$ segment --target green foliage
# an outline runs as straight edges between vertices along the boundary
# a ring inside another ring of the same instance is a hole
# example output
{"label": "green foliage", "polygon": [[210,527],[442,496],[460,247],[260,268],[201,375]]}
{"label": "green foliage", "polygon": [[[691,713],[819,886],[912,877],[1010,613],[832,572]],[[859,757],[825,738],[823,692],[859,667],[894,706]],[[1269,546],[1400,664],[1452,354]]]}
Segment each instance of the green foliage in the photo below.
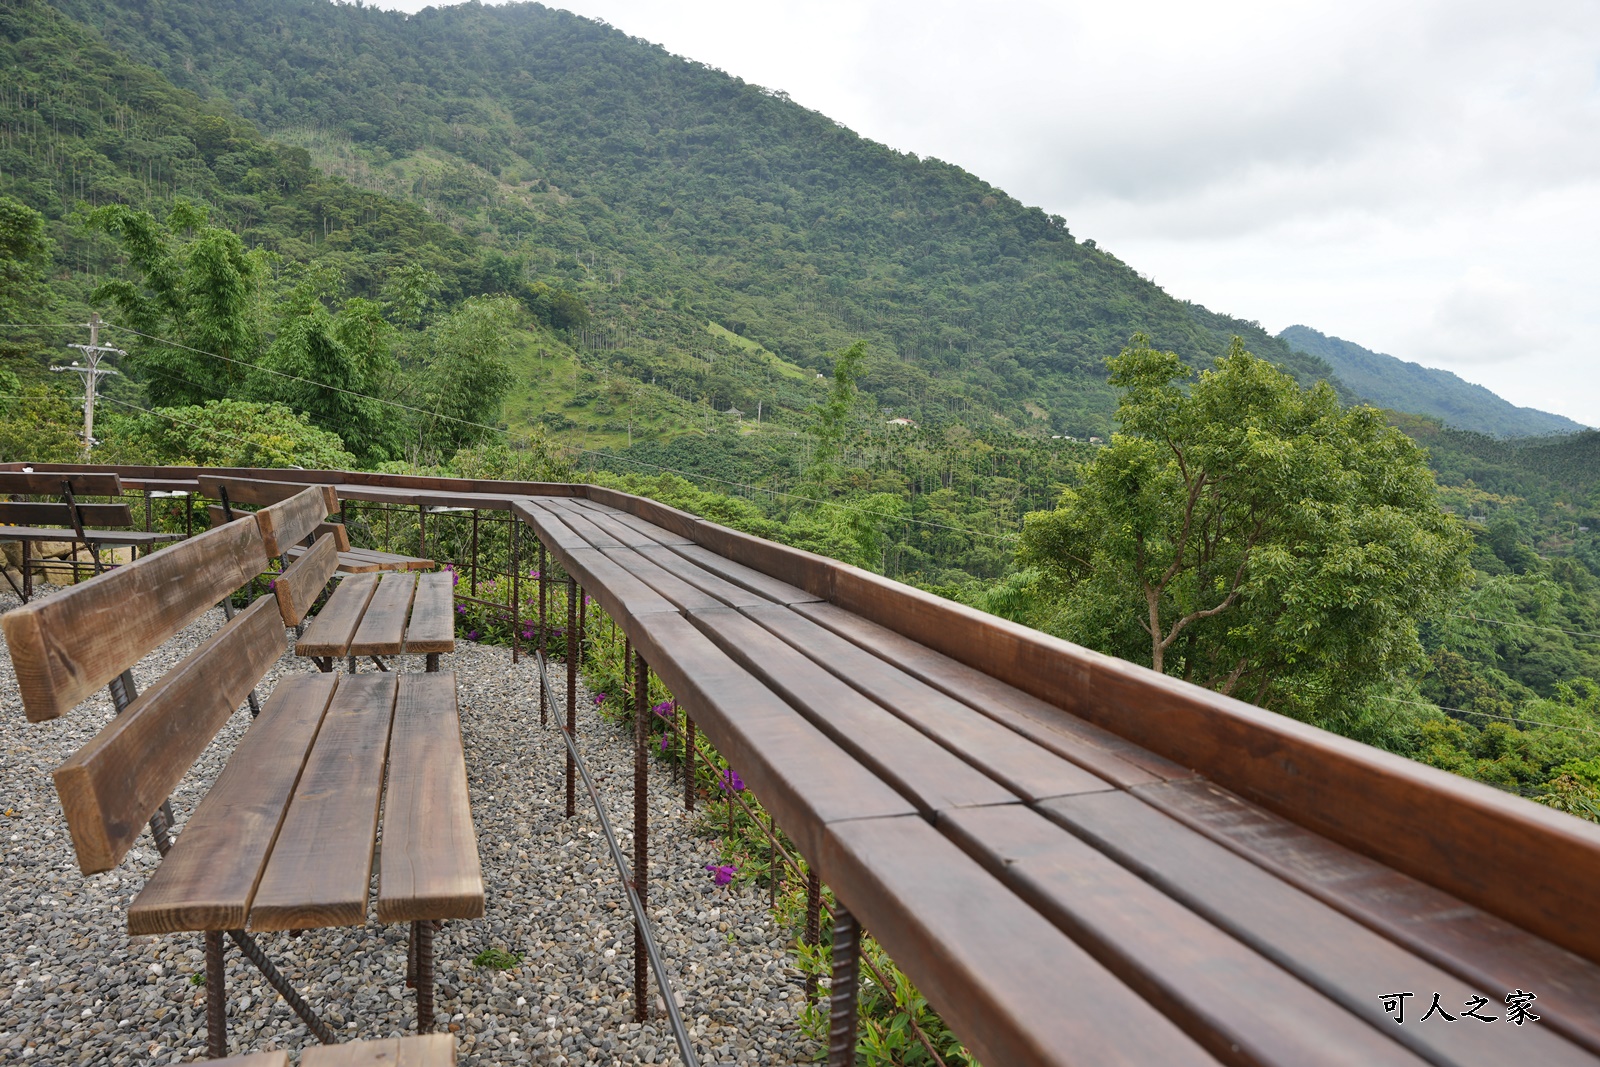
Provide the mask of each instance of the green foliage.
{"label": "green foliage", "polygon": [[520,964],[522,957],[518,954],[496,947],[490,947],[475,955],[472,962],[475,966],[497,970],[508,970]]}
{"label": "green foliage", "polygon": [[46,286],[45,272],[50,262],[50,242],[46,234],[43,216],[11,196],[0,196],[0,321],[8,323],[36,323],[52,301]]}
{"label": "green foliage", "polygon": [[313,425],[309,419],[280,404],[266,404],[233,400],[218,400],[199,405],[155,409],[149,412],[107,421],[106,441],[95,453],[97,459],[105,463],[234,467],[303,467],[309,469],[355,469],[357,459],[346,450],[338,436]]}
{"label": "green foliage", "polygon": [[489,439],[502,402],[514,379],[505,358],[509,347],[507,335],[516,320],[516,302],[504,297],[477,297],[464,302],[459,308],[430,329],[426,374],[419,431],[423,452],[446,456]]}
{"label": "green foliage", "polygon": [[1124,430],[1087,465],[1081,485],[1064,493],[1057,510],[1029,515],[1018,553],[1019,563],[1040,570],[1053,605],[1052,628],[1063,636],[1275,709],[1322,721],[1422,660],[1416,619],[1439,610],[1466,580],[1466,532],[1438,508],[1433,480],[1420,451],[1369,407],[1343,410],[1326,384],[1307,390],[1236,344],[1230,354],[1187,389],[1188,367],[1140,338],[1112,362],[1113,382],[1125,392],[1117,414]]}

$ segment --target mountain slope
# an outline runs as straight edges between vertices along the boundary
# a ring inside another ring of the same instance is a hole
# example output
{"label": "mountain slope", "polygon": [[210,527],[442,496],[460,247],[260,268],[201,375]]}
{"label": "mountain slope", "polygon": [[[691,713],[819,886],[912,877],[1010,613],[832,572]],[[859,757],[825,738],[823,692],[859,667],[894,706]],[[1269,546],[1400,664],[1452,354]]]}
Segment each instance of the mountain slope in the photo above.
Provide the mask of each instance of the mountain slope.
{"label": "mountain slope", "polygon": [[1454,428],[1501,437],[1518,437],[1575,432],[1586,427],[1564,416],[1513,405],[1484,387],[1467,382],[1449,371],[1429,368],[1380,353],[1298,324],[1280,331],[1279,338],[1298,351],[1322,358],[1354,393],[1379,406],[1402,412],[1435,416]]}
{"label": "mountain slope", "polygon": [[[514,256],[527,276],[576,286],[595,313],[602,351],[641,381],[659,374],[661,349],[696,352],[712,320],[795,364],[826,371],[828,352],[864,336],[877,355],[862,383],[884,406],[930,416],[1063,433],[1105,432],[1115,403],[1102,366],[1137,330],[1204,366],[1238,333],[1254,351],[1309,379],[1329,373],[1320,360],[1297,353],[1258,327],[1172,298],[1091,242],[1077,242],[1063,220],[1026,206],[956,166],[892,151],[768,91],[675,56],[610,27],[534,4],[460,5],[411,16],[319,0],[54,0],[57,6],[201,96],[221,97],[275,136],[307,145],[318,162],[365,184],[407,193]],[[754,386],[716,400],[749,411],[763,398]]]}

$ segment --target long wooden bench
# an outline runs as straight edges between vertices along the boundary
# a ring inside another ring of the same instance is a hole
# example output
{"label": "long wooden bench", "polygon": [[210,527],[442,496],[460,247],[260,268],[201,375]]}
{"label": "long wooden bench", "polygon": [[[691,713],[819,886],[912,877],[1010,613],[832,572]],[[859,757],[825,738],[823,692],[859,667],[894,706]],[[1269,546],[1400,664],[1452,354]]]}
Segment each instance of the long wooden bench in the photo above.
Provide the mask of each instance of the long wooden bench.
{"label": "long wooden bench", "polygon": [[[300,1059],[300,1067],[453,1067],[457,1063],[455,1038],[448,1034],[434,1034],[402,1038],[361,1041],[330,1047],[307,1049]],[[288,1052],[278,1050],[230,1057],[213,1062],[213,1067],[290,1067]]]}
{"label": "long wooden bench", "polygon": [[[222,503],[209,509],[213,527],[232,518],[234,505],[266,506],[280,502],[299,493],[305,487],[299,483],[221,475],[203,474],[197,480],[203,495]],[[367,549],[352,548],[346,528],[340,523],[320,523],[316,532],[330,534],[335,538],[338,551],[338,571],[349,574],[396,570],[431,570],[435,565],[434,560]],[[329,501],[328,513],[338,512],[339,506],[332,486],[325,486]],[[286,544],[283,555],[286,560],[296,559],[304,548]]]}
{"label": "long wooden bench", "polygon": [[[776,576],[703,547],[728,533],[689,538],[699,520],[650,504],[661,524],[590,499],[529,498],[514,505],[567,572],[601,603],[848,906],[985,1062],[1013,1064],[1123,1063],[1334,1064],[1600,1064],[1600,966],[1575,949],[1582,939],[1551,941],[1500,914],[1380,862],[1235,794],[1183,765]],[[1575,859],[1600,853],[1593,827],[1534,808],[1529,822],[1569,822]],[[1506,998],[1516,990],[1536,992],[1539,1022],[1513,1026]],[[1492,1025],[1463,1014],[1481,999]],[[1443,1013],[1422,1022],[1436,992]]]}
{"label": "long wooden bench", "polygon": [[[43,542],[82,544],[95,554],[91,561],[68,560],[61,564],[76,577],[85,565],[98,574],[102,567],[97,554],[103,549],[125,547],[145,550],[183,538],[181,534],[132,530],[135,523],[129,504],[121,501],[90,503],[89,498],[119,498],[124,489],[118,474],[84,473],[58,474],[0,471],[0,541],[17,541],[22,545],[21,586],[15,584],[7,573],[7,581],[25,604],[32,596],[32,572],[31,545]],[[58,498],[47,501],[2,499],[18,496]]]}
{"label": "long wooden bench", "polygon": [[162,859],[128,909],[128,929],[133,934],[205,932],[208,1048],[214,1057],[227,1054],[223,934],[236,942],[324,1043],[335,1037],[268,962],[249,932],[365,924],[382,800],[382,849],[376,905],[378,921],[411,923],[410,974],[417,987],[418,1030],[433,1026],[432,936],[436,920],[481,917],[485,898],[469,803],[453,673],[350,675],[293,672],[279,681],[175,841],[168,795],[285,649],[282,626],[298,623],[296,591],[327,580],[335,556],[326,537],[300,563],[322,560],[322,575],[307,567],[278,599],[257,599],[139,696],[125,672],[137,661],[264,570],[274,549],[303,540],[325,512],[325,494],[316,487],[2,617],[27,717],[36,723],[63,715],[108,682],[119,713],[53,774],[79,863],[85,875],[107,870],[121,862],[147,822]]}

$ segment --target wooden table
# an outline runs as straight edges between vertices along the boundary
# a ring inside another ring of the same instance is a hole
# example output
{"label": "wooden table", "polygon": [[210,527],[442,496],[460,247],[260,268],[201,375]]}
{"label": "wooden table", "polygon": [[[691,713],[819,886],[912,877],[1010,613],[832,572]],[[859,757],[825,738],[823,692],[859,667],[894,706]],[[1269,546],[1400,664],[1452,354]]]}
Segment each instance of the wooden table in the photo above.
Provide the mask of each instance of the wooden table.
{"label": "wooden table", "polygon": [[296,654],[312,658],[323,671],[331,671],[334,658],[346,658],[353,673],[357,657],[370,657],[383,670],[389,669],[379,657],[402,654],[425,654],[427,672],[438,670],[438,653],[454,651],[454,626],[453,575],[446,571],[421,574],[405,571],[382,574],[367,573],[347,575],[296,643]]}

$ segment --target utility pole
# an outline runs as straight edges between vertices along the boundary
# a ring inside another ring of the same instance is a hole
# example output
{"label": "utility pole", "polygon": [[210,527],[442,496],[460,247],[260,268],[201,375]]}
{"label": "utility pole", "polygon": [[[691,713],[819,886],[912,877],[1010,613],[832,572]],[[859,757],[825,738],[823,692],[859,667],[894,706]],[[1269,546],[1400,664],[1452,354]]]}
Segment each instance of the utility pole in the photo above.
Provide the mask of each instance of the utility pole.
{"label": "utility pole", "polygon": [[113,368],[100,366],[100,359],[106,355],[127,355],[125,351],[113,347],[99,345],[99,331],[101,321],[97,313],[91,313],[90,320],[86,325],[90,333],[89,343],[67,345],[84,353],[87,366],[74,359],[70,366],[54,366],[50,369],[55,372],[74,372],[83,375],[85,392],[84,405],[83,455],[86,460],[95,441],[93,436],[95,403],[99,378],[120,373]]}

